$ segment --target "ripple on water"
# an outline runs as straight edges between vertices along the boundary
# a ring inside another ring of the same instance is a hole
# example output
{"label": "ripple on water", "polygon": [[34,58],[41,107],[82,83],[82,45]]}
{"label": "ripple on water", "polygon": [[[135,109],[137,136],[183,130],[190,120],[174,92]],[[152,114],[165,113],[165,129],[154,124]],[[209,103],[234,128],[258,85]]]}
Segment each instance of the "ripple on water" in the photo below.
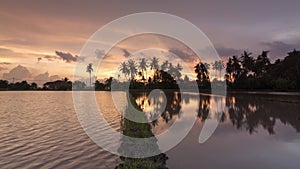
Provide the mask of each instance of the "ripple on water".
{"label": "ripple on water", "polygon": [[[98,147],[95,143],[90,140],[83,130],[78,121],[73,107],[72,92],[2,92],[0,96],[0,102],[5,104],[1,105],[0,114],[0,164],[1,168],[114,168],[119,162],[118,156],[112,154]],[[114,114],[106,117],[114,129],[119,130],[119,119],[118,115]]]}

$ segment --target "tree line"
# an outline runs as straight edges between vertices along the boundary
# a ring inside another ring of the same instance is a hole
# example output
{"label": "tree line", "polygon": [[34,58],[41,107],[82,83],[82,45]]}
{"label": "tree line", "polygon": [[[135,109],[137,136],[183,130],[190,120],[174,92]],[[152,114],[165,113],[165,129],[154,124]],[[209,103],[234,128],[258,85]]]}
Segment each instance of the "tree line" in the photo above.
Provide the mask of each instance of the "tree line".
{"label": "tree line", "polygon": [[10,83],[6,80],[0,80],[0,90],[37,90],[38,88],[38,87],[37,83],[33,82],[34,83],[29,83],[26,81],[17,82],[13,83]]}
{"label": "tree line", "polygon": [[[268,55],[270,51],[262,51],[262,53],[255,58],[251,52],[245,51],[239,56],[230,56],[226,62],[219,60],[209,63],[199,62],[194,66],[195,78],[199,89],[210,89],[213,82],[214,83],[226,81],[227,88],[231,90],[272,90],[291,91],[300,89],[300,51],[294,49],[293,51],[289,52],[284,59],[278,59],[272,64]],[[175,64],[167,59],[160,64],[159,58],[153,56],[151,59],[141,58],[137,61],[130,58],[127,62],[122,62],[119,68],[120,73],[117,78],[109,77],[102,83],[98,80],[92,83],[91,74],[93,71],[93,65],[88,63],[86,71],[89,73],[89,87],[84,82],[78,81],[71,82],[66,78],[57,81],[44,83],[43,87],[38,87],[37,83],[34,82],[30,84],[26,81],[11,83],[5,80],[0,80],[0,90],[72,90],[72,85],[74,90],[82,90],[94,88],[96,90],[111,90],[111,85],[114,84],[122,88],[128,81],[130,89],[152,89],[156,88],[167,89],[178,89],[178,83],[187,84],[193,82],[187,75],[183,76],[182,72],[183,68],[179,63]],[[226,72],[223,78],[222,76],[222,71]],[[215,76],[211,75],[213,71]]]}
{"label": "tree line", "polygon": [[268,56],[269,51],[264,51],[259,55],[255,59],[252,55],[252,53],[246,51],[240,56],[242,57],[233,56],[229,58],[226,64],[226,73],[225,78],[227,82],[229,89],[251,89],[258,90],[262,89],[279,90],[300,90],[300,51],[295,50],[288,52],[287,56],[283,59],[278,59],[272,64]]}

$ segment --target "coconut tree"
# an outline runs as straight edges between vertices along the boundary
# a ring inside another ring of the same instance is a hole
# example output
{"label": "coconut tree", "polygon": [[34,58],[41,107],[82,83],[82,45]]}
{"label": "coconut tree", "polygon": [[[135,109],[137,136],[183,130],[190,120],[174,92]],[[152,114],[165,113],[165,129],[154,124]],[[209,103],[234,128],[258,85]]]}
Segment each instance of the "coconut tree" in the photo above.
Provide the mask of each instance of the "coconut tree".
{"label": "coconut tree", "polygon": [[249,73],[253,72],[255,64],[255,62],[252,56],[251,57],[252,53],[245,51],[244,51],[240,58],[240,59],[244,72],[242,72],[246,74],[244,75],[248,75]]}
{"label": "coconut tree", "polygon": [[122,62],[119,68],[119,72],[120,70],[124,75],[126,79],[127,77],[130,73],[130,71],[126,62]]}
{"label": "coconut tree", "polygon": [[154,69],[156,70],[159,69],[159,62],[158,64],[159,60],[157,57],[153,57],[151,60],[150,64],[150,68],[151,70]]}
{"label": "coconut tree", "polygon": [[167,60],[163,62],[160,68],[161,70],[166,71],[169,67],[169,61]]}
{"label": "coconut tree", "polygon": [[240,62],[238,58],[236,57],[238,56],[233,56],[232,59],[232,66],[231,64],[232,68],[233,80],[237,78],[241,75],[242,71]]}
{"label": "coconut tree", "polygon": [[194,68],[195,73],[197,74],[197,79],[199,84],[200,83],[202,85],[206,85],[207,83],[208,81],[209,83],[209,76],[207,68],[205,65],[206,64],[204,64],[200,62],[200,63],[197,64]]}
{"label": "coconut tree", "polygon": [[215,71],[215,75],[217,75],[217,69],[218,65],[216,60],[215,62],[213,62],[211,63],[213,71],[214,69]]}
{"label": "coconut tree", "polygon": [[146,58],[141,58],[139,64],[139,68],[140,68],[143,80],[145,79],[144,74],[145,71],[146,73],[146,78],[147,76],[147,69],[148,67]]}
{"label": "coconut tree", "polygon": [[232,76],[233,72],[233,68],[232,64],[233,66],[233,61],[231,57],[229,57],[228,62],[226,64],[226,79],[231,82],[233,81],[233,74]]}
{"label": "coconut tree", "polygon": [[179,79],[182,75],[181,76],[180,70],[182,70],[181,66],[178,64],[178,65],[174,67],[172,63],[169,63],[169,68],[168,73],[174,78],[178,80],[179,80]]}
{"label": "coconut tree", "polygon": [[129,59],[128,62],[128,67],[130,72],[131,78],[132,80],[134,78],[137,73],[137,67],[135,61],[131,59]]}
{"label": "coconut tree", "polygon": [[268,55],[269,51],[263,51],[261,55],[258,56],[255,62],[254,71],[255,72],[255,76],[259,77],[263,77],[262,76],[265,72],[266,74],[267,68],[270,64],[270,59],[269,61]]}
{"label": "coconut tree", "polygon": [[224,68],[224,64],[222,60],[219,60],[218,63],[218,67],[217,68],[219,69],[216,69],[220,72],[219,73],[221,79],[221,73]]}
{"label": "coconut tree", "polygon": [[180,71],[184,70],[183,69],[183,67],[178,63],[175,68],[176,70],[176,76],[178,80],[180,79],[182,75]]}
{"label": "coconut tree", "polygon": [[203,63],[203,64],[207,71],[208,70],[210,69],[210,64],[208,63]]}
{"label": "coconut tree", "polygon": [[183,69],[181,65],[178,63],[175,68],[179,71],[181,71]]}
{"label": "coconut tree", "polygon": [[219,61],[214,61],[216,62],[212,63],[212,69],[216,71],[216,76],[217,74],[218,70],[219,71],[219,75],[221,79],[221,71],[222,71],[224,67],[223,62],[222,60],[217,60]]}
{"label": "coconut tree", "polygon": [[89,74],[90,80],[90,87],[91,85],[91,74],[93,70],[93,66],[92,63],[89,63],[87,66],[86,72],[90,73]]}

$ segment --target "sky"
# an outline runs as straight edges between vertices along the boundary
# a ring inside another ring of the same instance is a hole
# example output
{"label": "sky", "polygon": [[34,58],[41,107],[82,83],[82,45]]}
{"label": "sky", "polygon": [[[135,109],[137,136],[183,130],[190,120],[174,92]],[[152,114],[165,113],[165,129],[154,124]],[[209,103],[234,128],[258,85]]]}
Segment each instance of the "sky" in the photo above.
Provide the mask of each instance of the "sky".
{"label": "sky", "polygon": [[[156,1],[150,1],[130,0],[126,1],[118,0],[101,1],[65,0],[41,1],[27,0],[18,1],[14,0],[1,0],[0,11],[0,78],[9,80],[16,79],[27,79],[39,81],[53,80],[65,77],[71,78],[74,71],[74,67],[81,49],[91,35],[104,25],[114,20],[127,15],[140,12],[160,12],[172,14],[183,18],[191,22],[204,32],[214,45],[220,56],[224,58],[234,55],[239,55],[243,50],[247,50],[251,52],[256,56],[264,50],[270,50],[270,56],[271,60],[284,57],[288,51],[300,48],[300,24],[299,20],[300,12],[299,8],[300,1],[296,0],[288,0],[284,1],[280,0],[231,0],[217,1],[213,0],[185,1],[174,0]],[[131,49],[132,45],[124,43],[110,58],[110,62],[116,61],[120,58],[126,58],[124,51],[131,53],[136,52]],[[101,78],[104,78],[105,72],[113,73],[107,67],[100,71],[102,73]],[[155,41],[144,40],[143,43],[155,44]],[[112,70],[116,69],[117,64],[111,64]],[[169,51],[173,49],[166,48],[164,50]],[[187,63],[192,64],[194,60]]]}

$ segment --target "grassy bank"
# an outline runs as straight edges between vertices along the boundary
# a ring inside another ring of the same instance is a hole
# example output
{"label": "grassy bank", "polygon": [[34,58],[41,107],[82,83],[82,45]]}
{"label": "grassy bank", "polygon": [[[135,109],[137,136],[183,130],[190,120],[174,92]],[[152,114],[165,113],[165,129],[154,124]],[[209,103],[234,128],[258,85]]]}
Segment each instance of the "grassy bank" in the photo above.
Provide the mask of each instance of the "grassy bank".
{"label": "grassy bank", "polygon": [[[167,157],[163,152],[158,155],[146,158],[136,158],[120,157],[123,162],[116,167],[116,169],[143,169],[147,168],[148,169],[166,169],[166,163]],[[151,125],[148,123],[140,123],[134,122],[123,117],[121,121],[121,130],[123,134],[130,137],[139,138],[146,138],[153,137],[154,135],[151,130]],[[122,154],[126,154],[130,155],[136,151],[143,149],[145,151],[157,152],[159,153],[160,151],[156,140],[148,141],[149,142],[143,141],[139,142],[139,144],[133,144],[125,138],[121,138],[121,146],[122,148],[118,151]],[[137,105],[134,98],[130,94],[129,100],[135,109],[142,111]],[[128,106],[125,111],[124,114],[125,117],[131,113],[136,113]],[[145,118],[143,119],[134,119],[137,120],[145,120],[147,116],[143,115],[137,115],[136,118]],[[146,149],[142,147],[147,147]],[[143,152],[146,153],[148,152]]]}

